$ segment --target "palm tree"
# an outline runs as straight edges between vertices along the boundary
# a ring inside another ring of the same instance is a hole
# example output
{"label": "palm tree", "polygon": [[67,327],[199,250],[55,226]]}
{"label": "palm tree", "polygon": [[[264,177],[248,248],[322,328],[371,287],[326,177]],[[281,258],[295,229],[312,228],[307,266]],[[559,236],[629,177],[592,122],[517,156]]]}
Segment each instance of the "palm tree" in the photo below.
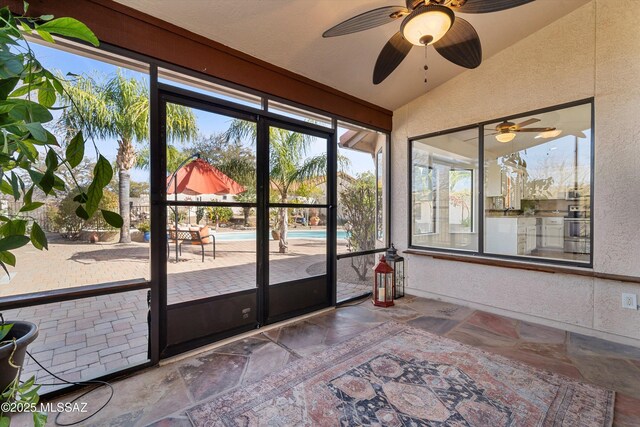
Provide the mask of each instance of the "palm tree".
{"label": "palm tree", "polygon": [[[275,189],[278,203],[287,203],[295,188],[306,181],[313,180],[316,185],[326,179],[327,169],[327,158],[325,154],[308,157],[308,153],[313,136],[278,128],[271,127],[269,135],[269,161],[271,189]],[[257,129],[255,123],[235,119],[225,134],[227,141],[233,139],[237,141],[246,138],[256,141]],[[286,253],[288,248],[287,236],[288,226],[288,209],[281,206],[278,210],[278,218],[276,222],[280,236],[279,243],[279,253]],[[342,157],[339,160],[342,166],[349,161]]]}
{"label": "palm tree", "polygon": [[[116,138],[118,143],[116,162],[119,180],[119,212],[123,220],[123,225],[120,232],[120,243],[127,243],[131,241],[129,232],[130,226],[129,197],[130,171],[136,164],[137,153],[134,143],[143,143],[149,141],[149,93],[146,81],[126,76],[119,69],[116,74],[97,80],[85,74],[64,82],[64,98],[66,102],[73,104],[74,108],[64,109],[58,123],[70,136],[81,130],[87,135],[94,138]],[[166,120],[167,126],[167,138],[172,139],[189,140],[194,138],[197,133],[196,116],[190,108],[168,103]]]}
{"label": "palm tree", "polygon": [[[168,144],[166,151],[166,165],[167,173],[173,173],[186,159],[190,157],[191,153],[183,151],[174,145]],[[150,150],[148,146],[146,146],[137,151],[135,167],[144,170],[148,170],[150,166]]]}

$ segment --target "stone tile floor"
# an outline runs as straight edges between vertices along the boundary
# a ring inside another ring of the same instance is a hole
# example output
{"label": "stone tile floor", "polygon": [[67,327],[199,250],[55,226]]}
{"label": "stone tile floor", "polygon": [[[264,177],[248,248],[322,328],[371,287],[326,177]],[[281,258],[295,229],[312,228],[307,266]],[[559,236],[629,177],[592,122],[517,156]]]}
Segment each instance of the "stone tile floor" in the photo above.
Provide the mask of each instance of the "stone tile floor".
{"label": "stone tile floor", "polygon": [[[105,426],[191,426],[184,413],[187,408],[220,394],[257,380],[295,361],[361,334],[387,320],[396,320],[544,369],[616,390],[615,427],[640,426],[640,348],[636,348],[437,301],[407,296],[397,302],[395,307],[384,309],[374,308],[368,300],[309,318],[179,360],[151,368],[127,378],[114,382],[115,395],[107,407],[84,425]],[[88,402],[88,410],[95,409],[106,400],[105,390],[99,390],[81,400]],[[72,422],[79,414],[64,414],[59,421]],[[62,397],[59,402],[69,401],[72,397]]]}
{"label": "stone tile floor", "polygon": [[[28,320],[40,326],[39,336],[29,350],[38,361],[58,375],[70,381],[93,378],[147,360],[148,336],[147,313],[147,290],[140,290],[3,311],[4,318]],[[149,267],[149,245],[141,243],[121,244],[93,244],[53,240],[48,251],[41,252],[29,246],[21,248],[15,278],[8,284],[0,285],[0,296],[49,290],[128,279],[148,277]],[[170,304],[206,297],[230,293],[255,287],[255,241],[218,241],[215,261],[209,252],[203,263],[198,247],[184,247],[179,263],[168,262],[168,298]],[[325,256],[324,241],[317,239],[291,239],[289,254],[277,254],[277,242],[270,242],[270,273],[274,283],[323,273]],[[360,281],[345,264],[338,274],[338,299],[342,300],[369,292],[370,276]],[[44,384],[57,383],[27,356],[24,375],[37,374],[38,381]],[[46,391],[56,386],[47,386]]]}

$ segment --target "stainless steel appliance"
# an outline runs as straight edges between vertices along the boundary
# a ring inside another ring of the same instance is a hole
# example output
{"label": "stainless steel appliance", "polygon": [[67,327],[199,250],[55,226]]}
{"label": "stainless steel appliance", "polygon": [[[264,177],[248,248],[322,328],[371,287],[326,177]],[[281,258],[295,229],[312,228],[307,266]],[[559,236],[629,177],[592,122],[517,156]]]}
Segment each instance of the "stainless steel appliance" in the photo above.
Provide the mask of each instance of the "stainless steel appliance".
{"label": "stainless steel appliance", "polygon": [[590,211],[588,206],[574,205],[569,205],[568,214],[564,219],[564,252],[570,253],[589,254],[591,250],[590,246],[591,240],[591,235]]}
{"label": "stainless steel appliance", "polygon": [[582,192],[584,191],[580,189],[576,187],[577,188],[570,188],[565,192],[564,199],[567,200],[582,200],[590,196],[587,195]]}

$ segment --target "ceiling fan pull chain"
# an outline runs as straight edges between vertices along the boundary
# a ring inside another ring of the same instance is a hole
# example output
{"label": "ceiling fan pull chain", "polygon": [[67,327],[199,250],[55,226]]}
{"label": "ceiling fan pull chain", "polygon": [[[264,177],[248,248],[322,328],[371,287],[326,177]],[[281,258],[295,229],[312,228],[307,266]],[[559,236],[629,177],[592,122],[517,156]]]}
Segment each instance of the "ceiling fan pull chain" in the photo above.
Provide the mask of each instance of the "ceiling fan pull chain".
{"label": "ceiling fan pull chain", "polygon": [[427,76],[428,67],[427,62],[427,53],[428,49],[426,45],[425,48],[425,63],[424,67],[425,77],[424,82],[426,85],[428,81]]}

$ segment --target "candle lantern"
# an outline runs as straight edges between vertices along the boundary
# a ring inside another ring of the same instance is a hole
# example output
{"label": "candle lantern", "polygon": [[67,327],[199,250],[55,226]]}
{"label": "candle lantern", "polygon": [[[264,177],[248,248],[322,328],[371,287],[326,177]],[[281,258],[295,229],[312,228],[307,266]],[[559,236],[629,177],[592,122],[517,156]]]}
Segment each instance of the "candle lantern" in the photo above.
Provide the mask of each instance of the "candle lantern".
{"label": "candle lantern", "polygon": [[394,271],[387,263],[383,254],[374,269],[374,277],[373,304],[376,306],[386,307],[393,306],[394,292]]}
{"label": "candle lantern", "polygon": [[404,296],[405,273],[404,272],[404,258],[397,254],[397,250],[392,243],[391,246],[387,251],[386,260],[389,265],[393,268],[394,272],[395,282],[394,280],[395,292],[394,298],[396,299]]}

